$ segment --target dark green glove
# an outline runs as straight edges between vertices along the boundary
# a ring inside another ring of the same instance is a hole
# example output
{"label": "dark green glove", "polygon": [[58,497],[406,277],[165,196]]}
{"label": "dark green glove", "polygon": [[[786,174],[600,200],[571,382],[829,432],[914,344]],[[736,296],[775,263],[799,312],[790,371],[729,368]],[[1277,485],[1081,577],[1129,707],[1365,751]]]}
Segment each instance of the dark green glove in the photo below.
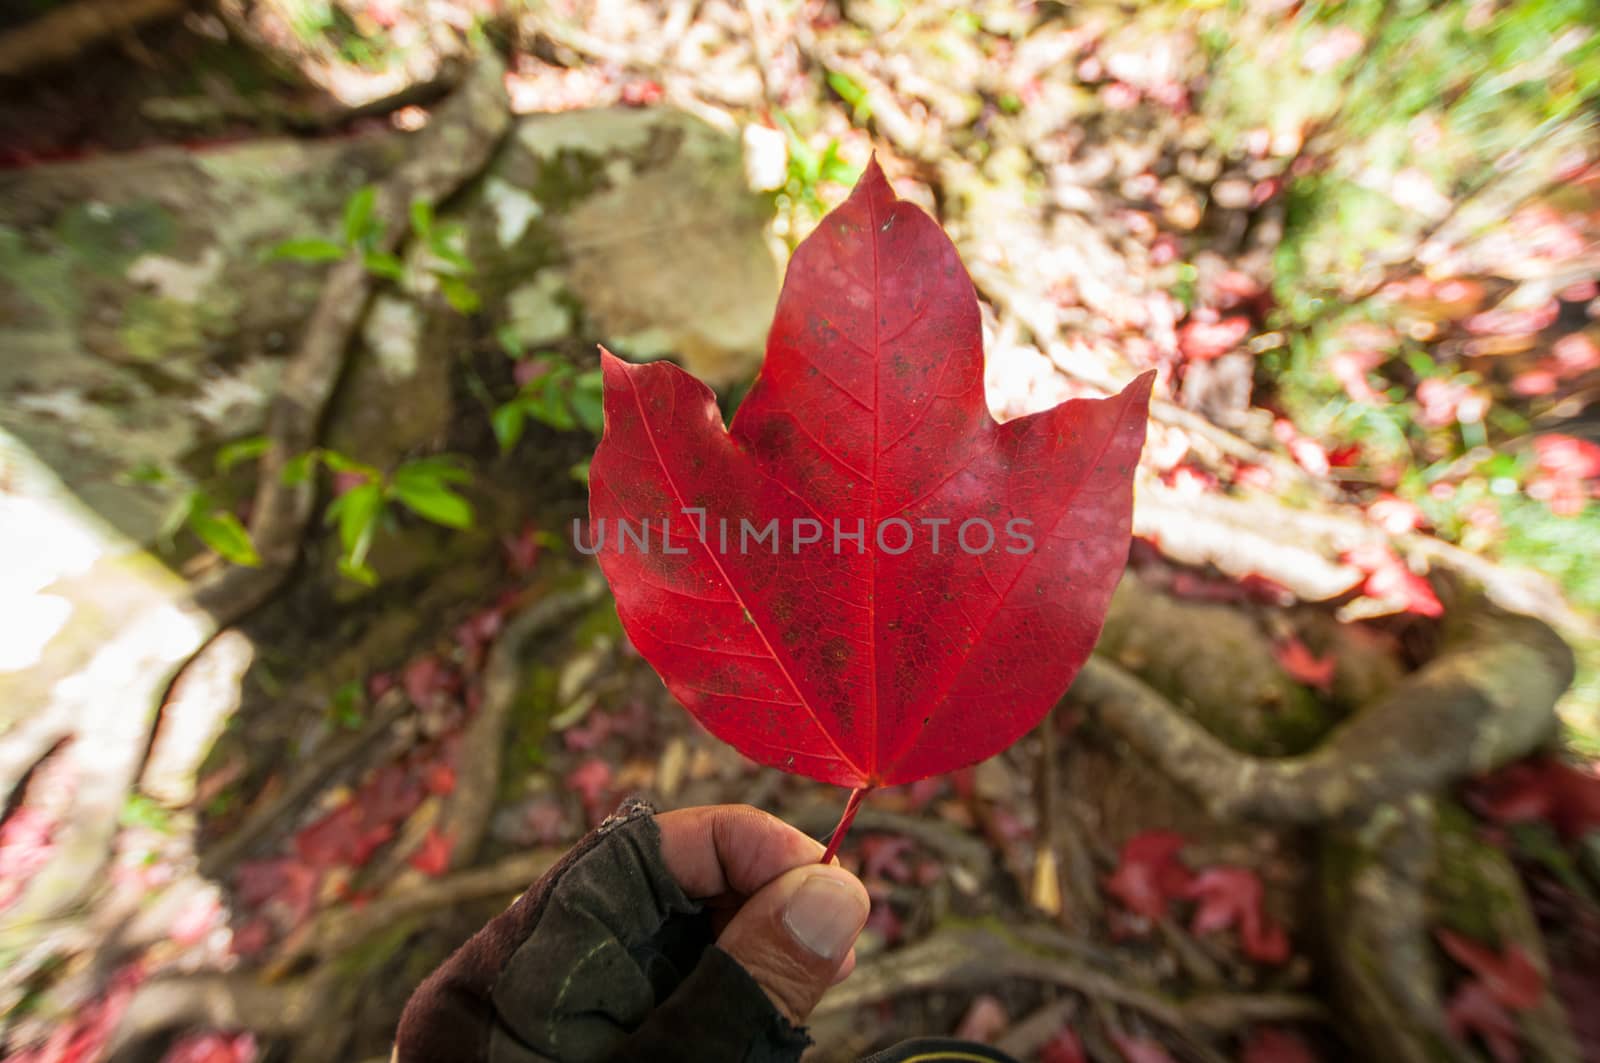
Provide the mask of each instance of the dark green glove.
{"label": "dark green glove", "polygon": [[746,970],[715,945],[709,919],[668,874],[660,852],[660,836],[647,804],[628,802],[515,902],[461,948],[413,994],[400,1021],[396,1057],[399,1063],[581,1063],[629,1060],[771,1063],[797,1060],[810,1039],[782,1016]]}

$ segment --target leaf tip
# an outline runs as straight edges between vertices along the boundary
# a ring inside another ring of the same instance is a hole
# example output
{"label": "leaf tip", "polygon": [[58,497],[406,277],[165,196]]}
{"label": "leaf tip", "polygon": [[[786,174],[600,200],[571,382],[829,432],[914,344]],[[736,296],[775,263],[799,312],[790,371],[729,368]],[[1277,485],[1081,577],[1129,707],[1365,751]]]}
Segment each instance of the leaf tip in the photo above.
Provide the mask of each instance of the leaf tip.
{"label": "leaf tip", "polygon": [[875,150],[870,156],[866,166],[852,191],[851,198],[862,195],[892,203],[899,199],[896,195],[877,159]]}

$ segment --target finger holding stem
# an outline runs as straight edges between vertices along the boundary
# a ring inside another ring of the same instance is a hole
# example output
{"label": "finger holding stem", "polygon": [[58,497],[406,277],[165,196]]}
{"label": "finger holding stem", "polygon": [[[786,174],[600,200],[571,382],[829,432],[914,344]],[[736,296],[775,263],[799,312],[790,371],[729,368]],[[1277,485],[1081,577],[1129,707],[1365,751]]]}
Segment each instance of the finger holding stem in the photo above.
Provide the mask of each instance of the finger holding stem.
{"label": "finger holding stem", "polygon": [[844,838],[855,818],[862,802],[868,791],[868,788],[857,788],[852,791],[841,817],[828,842],[820,863],[827,864],[834,859]]}

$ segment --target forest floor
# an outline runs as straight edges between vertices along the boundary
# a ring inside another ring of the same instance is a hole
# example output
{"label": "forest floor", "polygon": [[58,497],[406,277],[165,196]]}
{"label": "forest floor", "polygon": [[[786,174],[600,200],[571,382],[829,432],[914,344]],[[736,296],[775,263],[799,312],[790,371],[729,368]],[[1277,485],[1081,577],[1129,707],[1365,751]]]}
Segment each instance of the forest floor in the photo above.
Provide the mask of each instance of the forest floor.
{"label": "forest floor", "polygon": [[[851,1059],[910,1034],[945,1033],[993,1042],[1022,1059],[1600,1058],[1600,160],[1593,153],[1599,63],[1593,34],[1563,4],[1445,5],[1421,14],[1385,14],[1386,5],[548,3],[382,0],[316,5],[317,21],[277,18],[279,5],[177,5],[24,81],[0,116],[0,162],[13,166],[168,145],[206,146],[286,132],[299,137],[427,125],[482,47],[510,56],[503,83],[516,113],[675,106],[740,137],[750,184],[772,196],[774,240],[792,248],[841,199],[874,151],[901,196],[925,206],[953,236],[983,300],[990,409],[1002,420],[1158,370],[1156,399],[1138,487],[1133,559],[1096,660],[1074,692],[1033,735],[991,762],[931,781],[872,795],[841,858],[869,884],[874,904],[859,969],[822,1003],[816,1059]],[[5,909],[55,856],[64,758],[31,764],[0,823],[0,1032],[9,1059],[174,1061],[383,1058],[400,1004],[427,969],[627,794],[665,807],[744,801],[824,836],[836,820],[843,792],[756,767],[699,729],[630,648],[597,575],[563,547],[559,520],[582,506],[576,480],[547,499],[548,519],[500,529],[498,556],[477,558],[474,591],[449,599],[396,653],[327,670],[301,712],[251,711],[259,691],[217,744],[183,808],[134,792],[119,813],[106,881],[84,907],[39,928],[7,923]],[[1138,739],[1128,703],[1196,719],[1232,750],[1222,768],[1317,754],[1383,794],[1324,809],[1287,782],[1279,806],[1231,787],[1195,799],[1186,766],[1160,739]],[[276,606],[230,627],[284,662],[374,619],[376,606],[325,625],[325,590],[291,581]],[[1423,735],[1411,759],[1449,763],[1417,782],[1371,762],[1347,728],[1411,696],[1420,718],[1467,726]],[[1537,733],[1502,741],[1496,717],[1427,716],[1427,667]],[[1510,644],[1535,647],[1506,694],[1462,661]],[[1501,624],[1500,609],[1533,615],[1576,650],[1578,674],[1568,690],[1539,633]],[[580,424],[538,437],[565,466],[592,442]],[[453,435],[494,455],[485,423]]]}

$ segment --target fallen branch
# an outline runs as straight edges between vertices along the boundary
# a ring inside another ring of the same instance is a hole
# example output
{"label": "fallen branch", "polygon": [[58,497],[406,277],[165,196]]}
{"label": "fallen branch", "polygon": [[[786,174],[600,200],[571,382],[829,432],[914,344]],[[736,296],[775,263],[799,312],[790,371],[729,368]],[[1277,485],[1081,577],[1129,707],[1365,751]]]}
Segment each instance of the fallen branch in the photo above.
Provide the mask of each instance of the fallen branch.
{"label": "fallen branch", "polygon": [[1555,731],[1554,705],[1574,677],[1573,655],[1564,642],[1540,621],[1484,609],[1466,620],[1467,636],[1333,732],[1320,746],[1305,755],[1269,760],[1241,754],[1226,746],[1140,680],[1100,657],[1090,658],[1068,696],[1091,711],[1097,721],[1155,762],[1157,767],[1203,802],[1213,815],[1224,820],[1249,819],[1266,823],[1322,824],[1355,817],[1411,794],[1435,791],[1523,756],[1542,745]]}

